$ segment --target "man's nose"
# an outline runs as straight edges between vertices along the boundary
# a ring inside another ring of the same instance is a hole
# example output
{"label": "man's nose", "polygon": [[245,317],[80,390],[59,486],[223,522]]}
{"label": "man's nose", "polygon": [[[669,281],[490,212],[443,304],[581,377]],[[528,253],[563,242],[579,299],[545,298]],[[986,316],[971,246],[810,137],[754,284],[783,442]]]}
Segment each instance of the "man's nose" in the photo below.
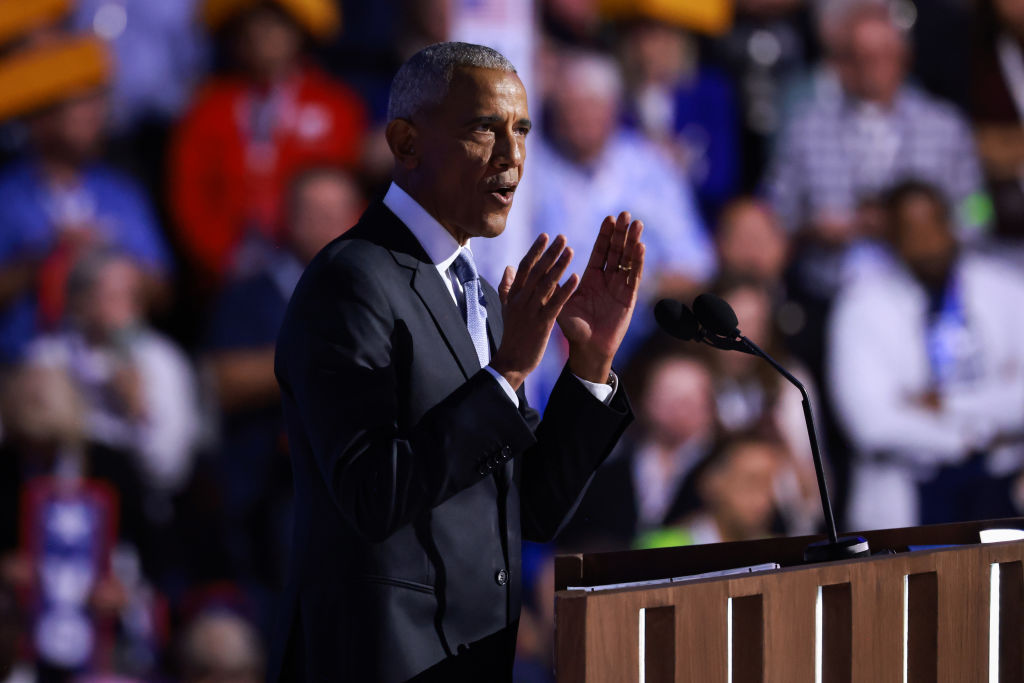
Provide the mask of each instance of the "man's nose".
{"label": "man's nose", "polygon": [[508,131],[507,133],[500,135],[496,141],[492,160],[494,165],[500,168],[508,168],[517,166],[522,163],[525,153],[524,145],[525,141],[522,137]]}

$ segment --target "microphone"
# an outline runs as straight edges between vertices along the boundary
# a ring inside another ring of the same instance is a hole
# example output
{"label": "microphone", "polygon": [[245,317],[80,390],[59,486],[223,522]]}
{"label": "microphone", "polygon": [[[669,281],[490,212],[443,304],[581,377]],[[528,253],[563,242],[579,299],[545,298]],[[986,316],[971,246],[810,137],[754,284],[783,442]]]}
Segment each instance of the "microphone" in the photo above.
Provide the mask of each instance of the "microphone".
{"label": "microphone", "polygon": [[702,341],[698,322],[695,316],[686,305],[679,301],[670,299],[660,299],[654,307],[655,319],[661,329],[672,336],[685,341]]}
{"label": "microphone", "polygon": [[740,336],[737,316],[729,304],[721,298],[711,294],[701,294],[694,300],[694,313],[697,319],[709,330],[715,334],[733,338]]}
{"label": "microphone", "polygon": [[709,332],[705,326],[700,325],[696,317],[687,305],[674,299],[663,299],[654,304],[654,318],[658,326],[663,332],[683,341],[694,341],[700,344],[706,344],[725,351],[739,351],[743,353],[757,354],[731,338]]}
{"label": "microphone", "polygon": [[706,327],[701,325],[694,313],[684,304],[678,301],[670,299],[662,299],[655,304],[654,313],[656,321],[661,329],[668,334],[684,341],[696,341],[723,350],[733,350],[751,354],[751,351],[733,339],[709,332]]}
{"label": "microphone", "polygon": [[[838,537],[808,394],[802,383],[766,352],[739,331],[737,317],[731,306],[721,298],[705,293],[695,298],[692,316],[697,320],[697,340],[727,350],[740,350],[758,356],[767,362],[801,393],[803,410],[828,536],[827,540],[814,543],[805,548],[804,561],[813,562],[840,560],[871,554],[867,540],[859,536]],[[681,310],[687,308],[680,303]]]}

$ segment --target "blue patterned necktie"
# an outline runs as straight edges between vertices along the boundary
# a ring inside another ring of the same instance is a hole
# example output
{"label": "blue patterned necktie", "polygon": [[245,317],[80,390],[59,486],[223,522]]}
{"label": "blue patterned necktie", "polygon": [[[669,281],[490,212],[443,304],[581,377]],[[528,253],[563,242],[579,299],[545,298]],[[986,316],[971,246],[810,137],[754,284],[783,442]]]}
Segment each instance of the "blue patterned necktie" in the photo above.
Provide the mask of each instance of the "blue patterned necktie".
{"label": "blue patterned necktie", "polygon": [[464,302],[462,313],[475,348],[481,367],[485,366],[489,360],[489,348],[487,332],[487,320],[486,301],[482,290],[478,272],[473,259],[471,252],[466,249],[461,249],[451,268],[463,288]]}

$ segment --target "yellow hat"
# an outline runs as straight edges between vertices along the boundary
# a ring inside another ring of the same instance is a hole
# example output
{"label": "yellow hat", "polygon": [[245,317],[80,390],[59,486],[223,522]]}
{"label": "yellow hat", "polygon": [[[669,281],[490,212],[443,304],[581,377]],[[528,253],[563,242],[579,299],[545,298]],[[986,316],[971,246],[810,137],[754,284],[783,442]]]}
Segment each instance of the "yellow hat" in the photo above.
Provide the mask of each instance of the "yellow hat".
{"label": "yellow hat", "polygon": [[32,113],[41,109],[108,84],[112,73],[112,66],[108,49],[103,41],[93,36],[79,37],[75,36],[42,46],[25,49],[0,60],[0,98],[0,121]]}
{"label": "yellow hat", "polygon": [[[340,27],[341,20],[339,7],[333,0],[273,0],[273,2],[286,12],[302,27],[318,40],[324,40],[335,34]],[[212,31],[216,31],[244,11],[264,4],[267,0],[205,0],[201,10],[201,18]]]}
{"label": "yellow hat", "polygon": [[69,13],[71,6],[71,0],[0,0],[0,45],[3,45],[34,29],[61,21]]}
{"label": "yellow hat", "polygon": [[733,16],[733,0],[599,0],[599,8],[603,16],[613,21],[624,20],[650,19],[675,25],[690,30],[712,35],[718,35],[725,32],[731,27]]}

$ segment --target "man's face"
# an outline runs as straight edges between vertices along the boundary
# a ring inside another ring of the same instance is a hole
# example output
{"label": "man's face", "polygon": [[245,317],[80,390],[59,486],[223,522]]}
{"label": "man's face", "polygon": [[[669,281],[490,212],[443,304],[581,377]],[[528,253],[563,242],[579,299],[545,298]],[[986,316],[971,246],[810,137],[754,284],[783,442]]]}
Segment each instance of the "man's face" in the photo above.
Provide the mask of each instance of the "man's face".
{"label": "man's face", "polygon": [[768,210],[751,203],[735,206],[723,219],[718,234],[718,247],[720,260],[725,270],[758,278],[766,282],[773,283],[779,279],[786,264],[788,248],[785,235],[775,219]]}
{"label": "man's face", "polygon": [[137,324],[142,316],[142,285],[141,274],[136,266],[126,259],[117,259],[105,265],[97,275],[90,292],[84,294],[81,313],[82,323],[89,335],[98,340],[108,341],[114,333]]}
{"label": "man's face", "polygon": [[473,68],[456,69],[446,97],[441,103],[414,118],[418,163],[414,171],[425,208],[461,242],[472,237],[494,237],[503,233],[516,186],[521,180],[526,153],[525,141],[531,127],[525,89],[517,75],[497,70]]}
{"label": "man's face", "polygon": [[102,145],[108,108],[108,102],[105,92],[96,91],[64,102],[34,117],[29,124],[33,143],[39,148],[50,154],[78,163],[88,160],[98,153]]}
{"label": "man's face", "polygon": [[559,89],[554,95],[552,105],[552,131],[555,138],[559,140],[562,150],[574,161],[581,164],[591,163],[600,155],[616,128],[619,109],[619,103],[616,95],[609,92],[600,92],[595,87],[566,80],[559,84]]}
{"label": "man's face", "polygon": [[947,217],[941,207],[930,197],[921,194],[908,197],[894,213],[892,229],[893,246],[901,259],[918,279],[927,287],[936,288],[944,285],[956,255],[957,244]]}
{"label": "man's face", "polygon": [[296,193],[291,210],[289,225],[290,239],[293,250],[302,262],[309,262],[323,247],[355,224],[366,204],[359,189],[353,181],[339,175],[325,174],[308,179]]}
{"label": "man's face", "polygon": [[644,419],[652,437],[665,444],[680,445],[693,438],[705,437],[714,426],[714,411],[711,382],[708,372],[703,366],[694,360],[682,358],[672,358],[664,361],[654,370],[641,405]]}
{"label": "man's face", "polygon": [[626,33],[624,47],[630,64],[635,71],[634,75],[643,83],[652,83],[673,85],[695,58],[695,47],[689,37],[681,30],[673,26],[659,22],[646,22],[637,25]]}
{"label": "man's face", "polygon": [[269,7],[260,7],[252,11],[241,19],[235,34],[233,47],[234,57],[239,66],[251,77],[257,80],[266,80],[274,77],[294,63],[300,54],[302,46],[302,34],[296,25],[287,18],[282,11]]}
{"label": "man's face", "polygon": [[765,535],[769,532],[774,509],[774,481],[778,466],[778,455],[771,445],[751,442],[738,444],[719,468],[708,474],[703,493],[712,509],[734,529],[749,537]]}
{"label": "man's face", "polygon": [[905,78],[906,60],[906,46],[897,29],[887,22],[876,18],[862,19],[849,28],[846,48],[841,57],[846,62],[839,72],[845,90],[850,94],[863,100],[883,104],[890,103],[900,88]]}

